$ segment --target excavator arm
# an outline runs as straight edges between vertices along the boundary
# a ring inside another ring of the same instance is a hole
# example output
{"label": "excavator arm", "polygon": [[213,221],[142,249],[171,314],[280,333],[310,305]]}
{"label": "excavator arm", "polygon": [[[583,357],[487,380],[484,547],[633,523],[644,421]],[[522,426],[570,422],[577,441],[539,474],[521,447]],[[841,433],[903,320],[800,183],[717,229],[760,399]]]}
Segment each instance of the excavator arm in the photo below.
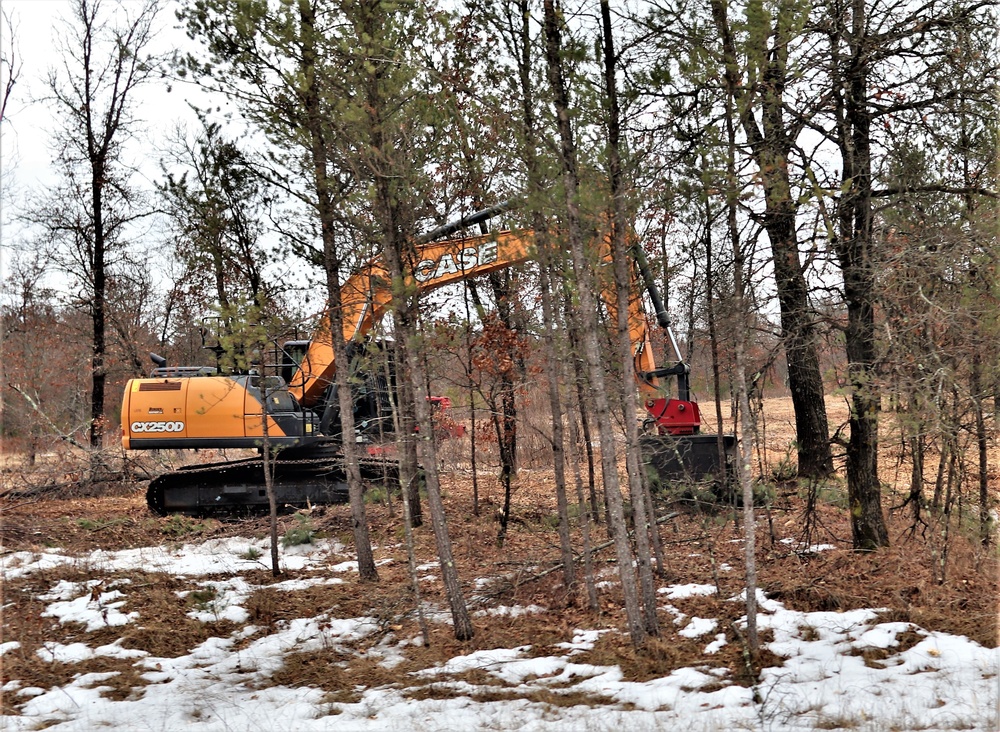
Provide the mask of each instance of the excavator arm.
{"label": "excavator arm", "polygon": [[[701,426],[697,403],[689,400],[688,378],[689,368],[681,358],[677,343],[640,247],[636,243],[632,248],[633,259],[642,277],[634,276],[628,311],[629,334],[633,349],[634,375],[645,406],[658,429],[673,434],[696,434]],[[519,264],[534,258],[534,234],[530,231],[503,231],[486,235],[420,243],[415,249],[415,264],[403,287],[422,294],[456,282]],[[381,258],[373,258],[350,277],[342,287],[343,338],[346,342],[359,341],[384,317],[393,300],[391,278]],[[336,367],[330,317],[325,317],[313,338],[298,368],[289,381],[289,392],[308,408],[320,402],[334,377]],[[653,300],[661,326],[667,334],[678,360],[673,366],[657,367],[639,285],[640,280]],[[614,322],[617,305],[613,283],[602,286],[602,298]],[[666,399],[659,379],[674,375],[678,382],[678,399]],[[610,260],[610,242],[605,238],[602,245],[602,255],[606,263]]]}
{"label": "excavator arm", "polygon": [[[402,287],[424,293],[446,285],[522,263],[533,258],[534,237],[531,232],[503,231],[487,235],[450,239],[421,244],[416,247],[416,263]],[[393,300],[391,278],[381,258],[374,258],[352,275],[342,286],[343,339],[347,342],[361,340],[384,317]],[[333,348],[331,321],[329,317],[324,317],[309,346],[298,369],[289,382],[289,390],[304,406],[313,407],[320,401],[334,377],[336,366]]]}
{"label": "excavator arm", "polygon": [[[690,368],[683,359],[662,300],[651,273],[644,252],[637,241],[633,241],[629,250],[632,272],[627,319],[632,350],[633,374],[649,420],[659,433],[677,436],[700,433],[700,410],[697,403],[690,398],[689,379]],[[676,360],[672,365],[658,367],[654,356],[642,293],[644,290],[654,305],[658,324],[667,337]],[[601,296],[612,323],[617,321],[618,303],[611,272],[604,272]],[[676,399],[668,397],[659,379],[676,376],[678,394]],[[604,237],[600,249],[603,265],[610,271],[612,257],[609,237]]]}

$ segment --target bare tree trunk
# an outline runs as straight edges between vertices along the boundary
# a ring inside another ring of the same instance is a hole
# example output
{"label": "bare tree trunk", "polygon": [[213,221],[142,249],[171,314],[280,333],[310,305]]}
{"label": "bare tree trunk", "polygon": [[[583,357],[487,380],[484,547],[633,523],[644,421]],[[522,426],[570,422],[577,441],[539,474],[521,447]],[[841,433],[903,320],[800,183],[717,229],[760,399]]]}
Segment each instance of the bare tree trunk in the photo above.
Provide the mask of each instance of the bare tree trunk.
{"label": "bare tree trunk", "polygon": [[417,441],[419,455],[423,464],[429,511],[434,532],[444,585],[451,609],[455,635],[458,640],[467,640],[473,638],[474,632],[457,573],[451,546],[440,488],[434,432],[434,426],[426,389],[426,372],[422,359],[417,351],[417,333],[400,331],[401,337],[405,337],[410,345],[407,349],[408,369],[413,387],[417,420],[420,430]]}
{"label": "bare tree trunk", "polygon": [[546,370],[548,378],[548,393],[552,424],[551,446],[559,522],[559,534],[565,582],[568,589],[575,583],[575,568],[572,544],[570,538],[570,523],[566,490],[563,413],[559,392],[560,370],[553,327],[554,311],[550,288],[550,271],[551,259],[547,252],[550,243],[546,237],[541,237],[542,229],[536,226],[536,245],[541,252],[540,285],[544,326],[543,344]]}
{"label": "bare tree trunk", "polygon": [[269,434],[269,428],[267,410],[267,395],[265,389],[265,385],[262,380],[260,385],[262,430],[263,440],[261,451],[266,491],[269,507],[270,553],[272,572],[272,576],[276,577],[281,575],[278,547],[278,532],[277,505],[273,477],[274,473]]}
{"label": "bare tree trunk", "polygon": [[921,514],[924,500],[923,491],[924,451],[922,438],[918,433],[909,437],[912,462],[910,489],[907,500],[911,505],[914,527],[922,521]]}
{"label": "bare tree trunk", "polygon": [[975,415],[975,432],[978,451],[978,471],[980,530],[980,540],[983,546],[987,546],[991,543],[993,523],[990,511],[991,505],[988,478],[989,469],[988,458],[988,436],[986,428],[983,404],[984,394],[982,390],[982,359],[978,348],[972,358],[970,381],[970,390],[972,394],[972,404]]}
{"label": "bare tree trunk", "polygon": [[[65,127],[58,130],[55,147],[73,193],[60,198],[54,207],[39,214],[39,223],[47,227],[54,240],[65,240],[70,248],[72,273],[86,296],[91,325],[89,425],[88,430],[92,478],[105,471],[101,453],[106,424],[105,407],[107,372],[107,302],[110,264],[115,247],[121,244],[123,224],[137,215],[121,150],[134,131],[135,92],[156,72],[158,60],[149,54],[158,6],[149,0],[117,18],[103,17],[101,3],[95,0],[73,0],[65,35],[58,39],[56,50],[64,54],[62,70],[49,72],[47,84],[57,119],[65,120]],[[15,78],[8,78],[2,100],[5,104]],[[85,181],[85,192],[71,182],[78,174]]]}
{"label": "bare tree trunk", "polygon": [[[406,292],[403,263],[406,243],[397,223],[400,217],[396,209],[399,200],[392,197],[388,177],[378,173],[375,178],[377,207],[386,237],[384,255],[393,283],[393,313],[395,329],[399,340],[404,343],[405,363],[396,364],[399,371],[398,381],[407,381],[413,401],[412,407],[420,430],[416,441],[418,454],[423,464],[428,504],[445,590],[451,607],[455,636],[458,640],[467,640],[473,637],[474,631],[459,581],[448,532],[438,473],[433,421],[427,391],[427,375],[420,352],[412,304]],[[373,145],[378,149],[382,148],[380,119],[376,118],[372,126]],[[369,106],[375,115],[381,108],[376,92],[369,88],[373,103]]]}
{"label": "bare tree trunk", "polygon": [[415,547],[411,517],[409,492],[405,488],[401,492],[403,507],[403,517],[405,538],[407,549],[408,572],[414,597],[414,603],[423,640],[423,645],[427,647],[430,643],[429,630],[423,609],[419,584],[419,579],[416,567]]}
{"label": "bare tree trunk", "polygon": [[397,404],[398,408],[397,444],[399,448],[399,469],[401,490],[407,492],[410,508],[411,524],[416,528],[423,526],[423,515],[420,489],[422,482],[416,443],[416,417],[414,411],[414,398],[407,370],[407,345],[402,338],[397,338],[394,345],[394,356],[397,369],[396,381],[398,393]]}
{"label": "bare tree trunk", "polygon": [[[397,362],[398,382],[406,391],[400,394],[402,420],[406,439],[413,438],[406,422],[408,414],[414,414],[420,430],[416,448],[423,464],[428,504],[445,590],[451,608],[455,637],[460,640],[472,639],[474,631],[462,591],[452,551],[440,488],[435,441],[435,432],[427,390],[427,377],[417,331],[416,309],[408,283],[411,279],[404,262],[413,261],[411,211],[402,192],[409,177],[413,175],[406,153],[396,148],[392,134],[395,128],[388,115],[399,98],[391,96],[395,90],[386,86],[393,71],[390,63],[376,48],[368,48],[362,92],[367,125],[366,163],[371,179],[374,201],[373,212],[378,228],[383,257],[391,277],[392,311],[398,351],[404,358]],[[377,4],[358,6],[357,26],[363,39],[379,39],[386,22],[386,10]]]}
{"label": "bare tree trunk", "polygon": [[833,101],[839,125],[838,134],[842,165],[842,193],[838,205],[838,232],[835,247],[843,277],[848,320],[845,336],[852,392],[849,443],[847,449],[847,480],[854,549],[861,551],[870,551],[890,544],[882,508],[878,466],[878,419],[881,403],[876,368],[878,358],[874,316],[876,285],[875,243],[873,228],[871,150],[871,118],[867,106],[869,79],[866,0],[850,0],[849,28],[837,28],[850,53],[841,57],[840,45],[833,48],[834,88]]}
{"label": "bare tree trunk", "polygon": [[[724,437],[725,433],[721,405],[721,376],[719,350],[719,337],[716,319],[715,294],[715,262],[712,232],[713,224],[713,216],[709,195],[704,195],[705,223],[704,251],[705,255],[705,283],[706,313],[709,332],[709,342],[712,364],[713,390],[717,429],[717,444],[719,465],[726,465],[725,444]],[[708,164],[702,157],[702,176],[708,178]],[[702,182],[708,190],[708,180]]]}
{"label": "bare tree trunk", "polygon": [[642,646],[646,637],[637,591],[632,552],[626,531],[623,502],[617,470],[614,437],[598,337],[595,290],[592,273],[585,253],[578,206],[578,178],[575,146],[570,121],[568,100],[562,64],[561,34],[553,0],[544,0],[544,25],[546,56],[549,79],[555,102],[560,141],[560,155],[563,173],[562,180],[565,194],[567,231],[581,313],[582,334],[588,375],[595,406],[594,413],[598,424],[605,494],[609,507],[630,636],[634,647]]}
{"label": "bare tree trunk", "polygon": [[305,122],[309,133],[314,180],[323,247],[323,258],[328,294],[331,345],[337,366],[335,376],[340,412],[341,444],[346,469],[354,539],[361,581],[378,581],[378,575],[374,561],[366,515],[362,481],[355,438],[354,404],[350,376],[350,364],[343,336],[342,297],[340,284],[341,262],[335,227],[335,215],[331,192],[333,188],[327,171],[327,122],[321,113],[320,90],[317,80],[316,21],[314,8],[308,1],[299,4],[301,51],[300,70],[306,80],[303,98]]}
{"label": "bare tree trunk", "polygon": [[[578,358],[573,358],[573,381],[579,406],[580,429],[585,453],[587,460],[589,507],[590,516],[594,523],[601,523],[601,513],[596,488],[596,457],[594,453],[593,440],[590,424],[589,412],[587,408],[588,401],[585,397],[587,386],[581,362]],[[571,351],[577,352],[580,344],[577,331],[571,323],[570,327]],[[605,520],[606,518],[606,504],[602,504],[605,508]]]}
{"label": "bare tree trunk", "polygon": [[952,437],[947,433],[943,432],[939,435],[941,442],[939,453],[938,468],[935,480],[935,486],[933,496],[931,502],[931,509],[937,511],[941,509],[942,505],[942,497],[944,493],[945,467],[949,460],[952,452]]}
{"label": "bare tree trunk", "polygon": [[[565,583],[568,589],[575,584],[575,566],[570,535],[570,524],[566,486],[565,463],[565,441],[562,404],[559,391],[561,370],[554,328],[556,313],[551,284],[553,279],[558,279],[558,268],[561,263],[553,242],[546,234],[547,225],[544,216],[536,210],[532,222],[535,233],[535,245],[539,256],[545,366],[548,377],[548,394],[552,424],[551,444],[559,522],[559,533]],[[535,116],[534,89],[531,73],[532,68],[530,26],[531,18],[526,0],[518,2],[521,22],[518,35],[520,55],[518,65],[522,104],[523,150],[522,154],[528,174],[530,191],[534,195],[541,195],[545,186],[536,151],[539,141]]]}
{"label": "bare tree trunk", "polygon": [[[751,658],[755,664],[759,654],[759,641],[756,622],[757,608],[756,594],[757,586],[757,575],[755,549],[756,545],[756,522],[754,508],[752,468],[753,436],[754,428],[750,411],[745,372],[744,335],[747,331],[745,322],[735,340],[735,380],[741,415],[740,458],[738,472],[743,504],[744,530],[747,622],[747,643]],[[740,284],[736,297],[738,303],[740,318],[745,318],[746,299]],[[742,280],[743,265],[741,257],[734,268],[736,280]],[[734,247],[739,247],[738,239],[734,239]],[[733,236],[739,236],[734,229]]]}
{"label": "bare tree trunk", "polygon": [[596,487],[596,460],[590,414],[587,406],[593,402],[587,395],[589,390],[584,364],[579,355],[583,352],[582,338],[580,332],[579,315],[572,304],[572,298],[569,289],[568,279],[564,279],[563,310],[566,322],[572,368],[572,382],[578,406],[577,412],[580,420],[580,434],[587,459],[589,510],[591,520],[596,524],[600,523],[602,513],[598,505],[603,505],[605,522],[608,523],[606,501],[599,503]]}
{"label": "bare tree trunk", "polygon": [[[384,176],[377,176],[376,183],[379,208],[386,228],[387,244],[384,255],[393,280],[394,324],[399,341],[404,343],[405,363],[397,363],[397,382],[407,381],[413,402],[412,407],[420,430],[415,441],[423,467],[429,511],[446,592],[451,607],[455,636],[458,640],[467,640],[473,637],[474,632],[459,580],[451,547],[440,488],[433,422],[427,391],[427,375],[419,349],[418,336],[412,314],[412,306],[404,290],[403,254],[405,243],[395,226],[398,216],[389,193],[389,182]],[[407,436],[413,442],[412,433]]]}
{"label": "bare tree trunk", "polygon": [[471,312],[469,304],[469,293],[468,282],[463,289],[463,298],[465,307],[466,329],[466,348],[467,352],[466,375],[468,380],[470,420],[470,466],[472,474],[473,500],[473,515],[478,517],[480,514],[476,451],[477,447],[476,422],[475,389],[472,376],[473,366],[471,327]]}
{"label": "bare tree trunk", "polygon": [[[592,505],[590,510],[586,509],[587,501],[584,492],[582,476],[577,448],[579,442],[578,423],[576,417],[571,408],[568,418],[569,432],[568,453],[569,461],[572,466],[582,526],[583,550],[583,568],[588,600],[588,605],[593,612],[599,612],[599,606],[593,569],[591,528]],[[578,411],[581,406],[577,400],[576,406]],[[562,372],[566,375],[567,369]]]}
{"label": "bare tree trunk", "polygon": [[341,444],[346,468],[353,534],[359,569],[359,577],[362,581],[375,582],[379,580],[372,549],[364,499],[364,487],[361,476],[357,443],[355,437],[354,405],[350,379],[350,363],[342,336],[343,328],[339,312],[335,315],[331,315],[335,357],[338,367],[335,375],[341,418],[342,435]]}
{"label": "bare tree trunk", "polygon": [[737,325],[734,341],[736,394],[741,418],[740,443],[740,458],[737,468],[743,501],[747,624],[747,649],[752,663],[756,664],[759,654],[759,641],[757,629],[757,604],[756,600],[757,580],[755,546],[756,523],[754,509],[751,464],[752,460],[754,427],[751,415],[746,377],[745,343],[748,335],[748,301],[745,290],[744,275],[745,260],[740,241],[737,211],[739,193],[735,161],[737,142],[734,121],[734,105],[737,86],[737,71],[734,63],[730,62],[725,67],[726,97],[726,176],[727,228],[733,251],[734,306]]}
{"label": "bare tree trunk", "polygon": [[[515,399],[515,375],[522,378],[524,370],[524,364],[513,338],[505,338],[503,348],[511,348],[509,354],[511,366],[502,370],[499,375],[499,409],[493,408],[494,424],[497,434],[501,468],[500,477],[504,492],[504,502],[501,520],[501,528],[498,534],[498,544],[502,544],[505,539],[510,516],[513,484],[517,476],[517,411]],[[523,330],[518,322],[512,302],[514,295],[510,280],[493,271],[488,277],[497,307],[496,314],[507,333],[512,334]]]}
{"label": "bare tree trunk", "polygon": [[634,370],[629,318],[629,305],[632,294],[632,280],[628,257],[628,245],[626,241],[627,218],[620,152],[620,131],[617,89],[615,78],[616,61],[608,0],[601,0],[605,92],[607,104],[608,157],[612,211],[611,246],[617,303],[617,339],[622,368],[620,385],[626,434],[626,465],[634,518],[636,554],[645,630],[649,635],[659,635],[656,592],[651,563],[649,531],[656,531],[655,524],[650,527],[649,510],[643,489],[636,388],[632,377]]}
{"label": "bare tree trunk", "polygon": [[[514,456],[516,445],[515,431],[516,427],[516,413],[513,402],[513,381],[509,372],[505,369],[500,375],[499,404],[494,390],[484,393],[497,442],[500,464],[499,481],[503,491],[503,503],[499,519],[500,526],[497,536],[497,546],[502,546],[505,541],[511,512],[512,482],[516,467]],[[468,281],[468,288],[481,321],[485,323],[489,317],[474,282]],[[509,313],[500,316],[500,322],[509,333],[512,329]],[[501,289],[494,284],[494,296],[499,305],[502,298]]]}
{"label": "bare tree trunk", "polygon": [[[757,14],[755,22],[765,24],[754,31],[761,37],[773,37],[773,51],[760,60],[763,69],[751,68],[754,75],[759,71],[761,76],[748,92],[743,85],[733,86],[733,102],[748,108],[735,110],[746,135],[764,187],[763,225],[770,240],[788,371],[788,379],[795,415],[799,475],[810,478],[827,477],[834,472],[824,397],[824,389],[815,343],[813,320],[809,305],[808,288],[799,257],[796,223],[798,204],[792,192],[789,170],[789,158],[794,148],[796,134],[784,119],[787,66],[791,24],[787,18],[800,10],[792,3],[778,3],[773,29],[766,14]],[[738,57],[725,5],[721,0],[711,2],[713,18],[723,42],[724,63],[727,75],[735,72]],[[749,105],[759,107],[760,126],[756,109]],[[763,52],[756,49],[751,54]]]}

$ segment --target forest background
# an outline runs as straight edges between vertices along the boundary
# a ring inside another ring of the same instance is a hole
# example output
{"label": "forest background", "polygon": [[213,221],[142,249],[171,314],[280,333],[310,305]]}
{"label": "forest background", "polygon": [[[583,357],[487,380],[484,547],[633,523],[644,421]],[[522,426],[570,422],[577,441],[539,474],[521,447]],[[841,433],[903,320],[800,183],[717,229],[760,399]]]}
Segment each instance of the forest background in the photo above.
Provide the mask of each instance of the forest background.
{"label": "forest background", "polygon": [[[324,311],[336,317],[340,283],[353,267],[377,253],[403,266],[412,243],[435,226],[495,203],[522,197],[503,224],[546,232],[538,262],[453,291],[433,306],[399,296],[390,333],[409,347],[402,380],[412,382],[414,419],[427,383],[485,426],[473,434],[496,443],[501,476],[516,473],[524,408],[544,406],[550,426],[545,441],[562,465],[561,424],[595,430],[589,466],[616,495],[618,458],[634,458],[634,389],[613,323],[600,322],[595,242],[610,231],[618,263],[624,260],[626,231],[634,234],[656,270],[709,424],[741,435],[746,476],[764,395],[791,395],[797,435],[780,470],[812,482],[831,479],[842,455],[854,547],[865,552],[889,544],[878,461],[880,414],[893,413],[893,439],[911,456],[912,476],[900,502],[918,526],[961,505],[976,517],[979,542],[992,540],[995,493],[988,457],[998,420],[997,59],[994,6],[988,2],[841,2],[571,3],[247,2],[208,0],[177,4],[72,0],[53,40],[51,67],[33,101],[48,109],[53,177],[31,190],[16,186],[17,167],[4,165],[3,448],[34,458],[62,440],[102,456],[81,466],[89,479],[106,478],[118,434],[117,413],[124,381],[148,371],[147,351],[162,353],[173,364],[202,363],[202,320],[211,315],[241,324],[230,336],[261,345],[310,334]],[[198,87],[196,121],[180,128],[151,117],[143,89]],[[2,134],[17,120],[6,113],[24,85],[16,18],[5,10]],[[850,402],[848,424],[828,424],[823,396],[835,392]],[[636,598],[628,615],[634,641],[656,628]],[[183,46],[158,50],[159,29],[178,23],[188,36]],[[723,425],[723,411],[744,420]],[[630,492],[639,473],[628,465]]]}

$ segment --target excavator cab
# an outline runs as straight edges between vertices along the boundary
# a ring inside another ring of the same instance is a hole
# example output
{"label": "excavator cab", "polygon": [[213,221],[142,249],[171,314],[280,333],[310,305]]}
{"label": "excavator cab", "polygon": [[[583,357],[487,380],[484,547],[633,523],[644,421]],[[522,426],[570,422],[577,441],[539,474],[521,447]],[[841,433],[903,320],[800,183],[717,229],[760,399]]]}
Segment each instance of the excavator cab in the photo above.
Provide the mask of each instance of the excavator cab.
{"label": "excavator cab", "polygon": [[307,353],[311,341],[307,340],[291,340],[284,343],[281,350],[281,357],[280,374],[286,383],[291,383],[296,373],[299,369]]}
{"label": "excavator cab", "polygon": [[[352,378],[352,399],[354,406],[355,425],[358,432],[356,439],[363,442],[378,442],[394,432],[392,416],[392,396],[396,387],[395,368],[391,341],[380,339],[367,339],[360,342],[348,342],[347,348]],[[284,343],[281,350],[280,373],[286,384],[299,384],[308,370],[308,354],[312,342],[308,340],[292,340]],[[339,435],[339,405],[336,384],[330,383],[317,408],[322,412],[322,433],[333,436]]]}

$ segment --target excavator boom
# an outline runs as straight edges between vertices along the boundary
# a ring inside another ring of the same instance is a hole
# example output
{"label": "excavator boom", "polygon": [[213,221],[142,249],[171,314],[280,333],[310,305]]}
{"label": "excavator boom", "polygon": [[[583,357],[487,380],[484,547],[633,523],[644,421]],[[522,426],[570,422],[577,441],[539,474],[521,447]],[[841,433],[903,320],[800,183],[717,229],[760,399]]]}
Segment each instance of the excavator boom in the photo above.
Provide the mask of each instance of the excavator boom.
{"label": "excavator boom", "polygon": [[[519,264],[533,258],[533,238],[531,234],[502,231],[494,234],[425,243],[416,248],[417,262],[403,287],[424,293],[463,280]],[[343,339],[349,343],[363,338],[385,315],[392,302],[391,278],[382,259],[378,257],[369,261],[347,280],[342,287]],[[289,392],[306,406],[314,406],[318,402],[333,379],[336,367],[334,355],[330,319],[325,317],[314,335],[300,368],[289,384]]]}

